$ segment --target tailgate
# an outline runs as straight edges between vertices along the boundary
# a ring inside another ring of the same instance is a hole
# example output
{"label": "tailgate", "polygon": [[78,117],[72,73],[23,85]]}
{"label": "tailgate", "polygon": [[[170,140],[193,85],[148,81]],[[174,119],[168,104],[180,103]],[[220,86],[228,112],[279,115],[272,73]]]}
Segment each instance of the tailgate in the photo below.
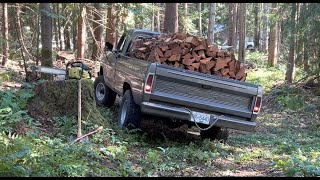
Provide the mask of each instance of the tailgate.
{"label": "tailgate", "polygon": [[175,68],[163,65],[157,65],[152,92],[150,95],[150,102],[154,102],[181,106],[206,112],[214,112],[232,116],[236,116],[247,119],[250,119],[252,115],[253,101],[258,92],[258,85],[237,81],[237,80],[222,78],[215,76],[187,70]]}

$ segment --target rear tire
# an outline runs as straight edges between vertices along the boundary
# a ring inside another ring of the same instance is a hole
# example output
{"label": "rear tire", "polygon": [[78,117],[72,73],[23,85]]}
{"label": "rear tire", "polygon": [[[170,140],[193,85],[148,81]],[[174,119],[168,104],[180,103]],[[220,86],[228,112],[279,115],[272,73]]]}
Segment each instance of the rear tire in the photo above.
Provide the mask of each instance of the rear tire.
{"label": "rear tire", "polygon": [[213,127],[209,128],[211,129],[205,130],[206,131],[201,130],[200,135],[202,139],[218,140],[219,141],[226,142],[229,134],[227,129],[223,129],[220,127],[213,126]]}
{"label": "rear tire", "polygon": [[122,128],[131,128],[129,129],[140,128],[141,114],[140,106],[139,106],[136,104],[135,104],[131,90],[127,90],[124,95],[121,102],[119,111],[118,120],[118,125]]}
{"label": "rear tire", "polygon": [[116,93],[105,84],[103,75],[100,75],[95,79],[94,84],[94,91],[96,103],[99,106],[103,106],[110,107],[114,104],[116,97]]}

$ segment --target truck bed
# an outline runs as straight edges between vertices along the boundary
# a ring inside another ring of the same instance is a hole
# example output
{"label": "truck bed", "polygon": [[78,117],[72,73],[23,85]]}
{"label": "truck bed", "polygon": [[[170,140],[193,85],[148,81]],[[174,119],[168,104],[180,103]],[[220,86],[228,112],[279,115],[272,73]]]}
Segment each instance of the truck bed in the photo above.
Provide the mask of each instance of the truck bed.
{"label": "truck bed", "polygon": [[259,85],[252,84],[231,79],[222,78],[217,76],[172,67],[164,65],[157,64],[156,67],[152,93],[146,99],[148,102],[166,106],[186,108],[195,111],[219,115],[223,114],[226,117],[243,121],[250,121],[254,120],[256,116],[252,112],[254,100],[258,93]]}

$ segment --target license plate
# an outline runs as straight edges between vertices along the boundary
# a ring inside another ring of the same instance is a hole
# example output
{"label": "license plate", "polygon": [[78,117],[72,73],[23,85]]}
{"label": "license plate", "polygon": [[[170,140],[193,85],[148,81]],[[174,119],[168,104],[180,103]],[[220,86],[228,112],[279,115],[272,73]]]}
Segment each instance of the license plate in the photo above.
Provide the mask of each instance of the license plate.
{"label": "license plate", "polygon": [[208,114],[196,112],[192,112],[194,119],[197,123],[201,123],[209,125],[210,123],[210,115]]}

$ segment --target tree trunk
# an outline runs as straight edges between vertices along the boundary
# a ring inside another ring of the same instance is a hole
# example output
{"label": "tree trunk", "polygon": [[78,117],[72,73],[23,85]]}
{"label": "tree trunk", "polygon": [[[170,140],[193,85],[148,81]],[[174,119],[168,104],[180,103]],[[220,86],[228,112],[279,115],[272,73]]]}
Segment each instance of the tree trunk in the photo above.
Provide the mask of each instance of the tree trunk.
{"label": "tree trunk", "polygon": [[238,24],[237,26],[238,22],[237,24],[238,20],[238,5],[237,3],[233,3],[234,7],[233,8],[233,29],[232,42],[233,44],[231,45],[235,48],[232,48],[235,50],[237,45],[238,29],[237,30]]}
{"label": "tree trunk", "polygon": [[308,31],[307,29],[304,33],[303,38],[304,40],[303,41],[305,42],[303,48],[303,68],[305,72],[308,72],[309,70],[309,57],[308,53],[309,49],[308,36]]}
{"label": "tree trunk", "polygon": [[178,3],[166,3],[165,11],[164,28],[164,33],[173,33],[178,32]]}
{"label": "tree trunk", "polygon": [[59,3],[57,3],[57,14],[58,16],[57,21],[58,37],[60,50],[61,52],[64,48],[64,44],[63,37],[61,31],[61,27],[60,16],[60,12]]}
{"label": "tree trunk", "polygon": [[232,46],[233,32],[233,3],[229,3],[228,6],[228,45],[231,46]]}
{"label": "tree trunk", "polygon": [[[282,30],[281,26],[282,28],[283,19],[280,18],[278,22],[278,29],[277,34],[278,40],[277,38],[278,46],[277,48],[278,56],[277,58],[279,59],[280,55],[281,42],[282,34],[281,36],[282,32],[281,34]],[[280,11],[279,13],[281,13]]]}
{"label": "tree trunk", "polygon": [[[303,64],[303,51],[304,41],[304,37],[302,36],[297,36],[296,41],[296,46],[297,44],[296,49],[297,58],[296,56],[296,62],[299,63]],[[301,24],[303,23],[303,18],[302,20],[303,16],[300,14],[304,12],[302,11],[305,11],[304,3],[298,3],[297,6],[297,14],[298,22],[296,23]]]}
{"label": "tree trunk", "polygon": [[[63,48],[67,51],[71,50],[71,46],[70,41],[71,41],[70,34],[70,21],[68,18],[67,20],[63,20],[64,27],[63,28],[63,33],[65,48]],[[62,3],[62,9],[64,9],[65,11],[66,7],[66,3]]]}
{"label": "tree trunk", "polygon": [[198,3],[198,10],[199,16],[198,25],[199,37],[202,37],[202,16],[201,7],[201,3]]}
{"label": "tree trunk", "polygon": [[8,60],[8,53],[9,49],[8,40],[8,18],[7,3],[2,3],[3,17],[3,21],[2,23],[3,27],[2,32],[3,30],[3,37],[4,41],[3,46],[3,53],[2,66],[5,66]]}
{"label": "tree trunk", "polygon": [[262,26],[263,32],[262,30],[263,35],[262,46],[262,52],[266,53],[267,51],[268,46],[267,35],[267,11],[268,7],[267,3],[263,3],[263,11]]}
{"label": "tree trunk", "polygon": [[39,64],[40,57],[39,52],[39,50],[40,46],[39,48],[40,42],[40,22],[41,14],[41,10],[39,7],[38,11],[37,20],[37,36],[36,51],[36,66],[40,65]]}
{"label": "tree trunk", "polygon": [[[33,59],[33,57],[29,52],[25,45],[24,40],[22,28],[20,15],[21,13],[21,9],[20,4],[16,3],[16,8],[17,6],[16,12],[17,10],[16,14],[17,20],[16,25],[17,23],[17,31],[18,31],[17,33],[20,45],[24,53],[22,54],[26,54],[28,57],[28,59]],[[23,56],[24,58],[24,55]]]}
{"label": "tree trunk", "polygon": [[[59,40],[59,35],[57,27],[57,20],[55,17],[52,21],[53,25],[52,23],[53,29],[53,34],[55,42],[55,49],[53,46],[53,50],[57,50],[58,51],[60,47]],[[54,3],[53,6],[53,13],[55,10],[55,13],[58,13],[58,11],[57,7],[58,3]]]}
{"label": "tree trunk", "polygon": [[83,60],[85,57],[85,52],[86,34],[86,23],[85,19],[86,13],[86,8],[84,5],[81,9],[81,13],[79,17],[78,18],[78,25],[77,42],[77,59]]}
{"label": "tree trunk", "polygon": [[216,6],[215,8],[216,4],[214,3],[210,3],[209,21],[208,34],[208,42],[209,44],[213,44],[214,42],[214,33],[215,17],[215,10]]}
{"label": "tree trunk", "polygon": [[291,12],[290,22],[291,26],[290,35],[290,45],[288,58],[286,75],[285,80],[287,80],[288,83],[292,83],[294,79],[295,73],[295,36],[295,32],[296,8],[296,3],[292,3]]}
{"label": "tree trunk", "polygon": [[93,49],[92,58],[95,62],[96,61],[100,58],[102,51],[101,52],[102,48],[103,44],[102,45],[103,28],[103,24],[101,10],[101,4],[99,3],[94,3],[94,9],[95,7],[94,14],[93,28],[94,30],[94,36],[93,45],[92,43]]}
{"label": "tree trunk", "polygon": [[73,51],[74,51],[78,48],[76,47],[77,45],[77,23],[74,22],[72,28],[72,34],[73,38],[72,39],[73,47]]}
{"label": "tree trunk", "polygon": [[241,62],[245,62],[245,31],[245,17],[246,7],[246,3],[240,3],[239,8],[239,40],[239,47],[238,60]]}
{"label": "tree trunk", "polygon": [[[119,27],[120,18],[120,14],[118,13],[120,10],[116,8],[116,12],[114,16],[115,20],[116,20],[115,23],[115,37],[116,47],[118,42],[119,36],[119,28],[116,27]],[[143,23],[143,19],[142,21],[142,25],[144,25]],[[140,28],[143,29],[143,28],[144,27]]]}
{"label": "tree trunk", "polygon": [[71,40],[70,37],[70,29],[69,22],[67,22],[67,24],[64,29],[64,34],[65,38],[64,36],[65,44],[65,50],[67,51],[71,50],[71,46],[70,41]]}
{"label": "tree trunk", "polygon": [[155,21],[155,16],[154,7],[154,3],[152,3],[152,10],[151,23],[151,31],[154,31],[155,27],[154,29]]}
{"label": "tree trunk", "polygon": [[[278,19],[274,19],[273,22],[270,22],[270,44],[268,50],[268,66],[273,67],[277,64],[278,58],[278,51],[277,53],[278,47],[278,36],[277,38],[278,32]],[[277,15],[277,3],[272,3],[272,14]]]}
{"label": "tree trunk", "polygon": [[[158,5],[157,7],[156,16],[156,20],[155,31],[160,32],[160,9],[159,11],[160,6]],[[158,4],[160,3],[156,3]]]}
{"label": "tree trunk", "polygon": [[186,34],[188,32],[187,28],[187,24],[188,10],[188,3],[183,3],[184,16],[183,17],[183,27],[182,32]]}
{"label": "tree trunk", "polygon": [[[41,52],[41,61],[42,59],[41,65],[44,66],[52,67],[52,18],[46,13],[48,12],[50,13],[51,12],[50,5],[49,3],[40,3],[41,15],[41,41],[42,45]],[[41,77],[44,79],[52,79],[52,75],[47,74],[43,74]]]}
{"label": "tree trunk", "polygon": [[106,42],[108,42],[112,44],[113,46],[113,50],[117,49],[116,48],[116,34],[115,29],[116,19],[114,15],[114,3],[108,3],[108,13],[107,22],[106,38]]}
{"label": "tree trunk", "polygon": [[166,3],[160,3],[160,7],[162,11],[164,8],[164,12],[163,14],[161,10],[160,12],[160,32],[164,32],[164,28],[165,16],[165,9]]}
{"label": "tree trunk", "polygon": [[259,46],[260,34],[259,18],[259,5],[260,4],[256,3],[254,5],[254,45],[255,47],[253,48],[258,49],[260,45]]}

